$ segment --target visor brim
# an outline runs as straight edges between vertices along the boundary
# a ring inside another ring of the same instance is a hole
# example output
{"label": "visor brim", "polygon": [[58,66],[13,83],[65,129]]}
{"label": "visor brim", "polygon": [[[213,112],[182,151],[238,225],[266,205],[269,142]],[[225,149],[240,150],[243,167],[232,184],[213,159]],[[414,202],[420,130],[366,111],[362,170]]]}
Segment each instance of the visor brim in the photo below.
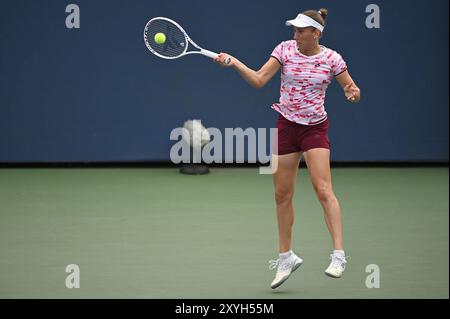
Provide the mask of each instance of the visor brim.
{"label": "visor brim", "polygon": [[299,21],[294,19],[295,20],[289,20],[285,22],[285,25],[288,26],[294,26],[300,28],[310,27],[310,25],[306,23],[302,22]]}

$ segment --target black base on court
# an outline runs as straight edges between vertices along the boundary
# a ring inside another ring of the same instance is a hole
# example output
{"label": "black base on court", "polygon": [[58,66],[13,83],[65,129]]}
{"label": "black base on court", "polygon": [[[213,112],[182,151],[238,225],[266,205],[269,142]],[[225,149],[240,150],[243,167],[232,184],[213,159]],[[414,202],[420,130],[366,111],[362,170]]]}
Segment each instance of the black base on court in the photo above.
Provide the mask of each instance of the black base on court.
{"label": "black base on court", "polygon": [[195,175],[202,175],[207,174],[209,173],[209,169],[207,166],[199,164],[186,164],[180,167],[180,173],[184,174]]}

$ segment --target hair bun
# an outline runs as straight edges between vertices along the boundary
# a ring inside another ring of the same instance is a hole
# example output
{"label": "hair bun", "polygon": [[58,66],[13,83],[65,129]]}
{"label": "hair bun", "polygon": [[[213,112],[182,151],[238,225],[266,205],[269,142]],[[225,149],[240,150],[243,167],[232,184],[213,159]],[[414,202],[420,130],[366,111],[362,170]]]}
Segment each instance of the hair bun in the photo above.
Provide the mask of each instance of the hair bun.
{"label": "hair bun", "polygon": [[325,20],[326,19],[328,14],[328,10],[324,8],[320,8],[318,11],[318,12],[322,17]]}

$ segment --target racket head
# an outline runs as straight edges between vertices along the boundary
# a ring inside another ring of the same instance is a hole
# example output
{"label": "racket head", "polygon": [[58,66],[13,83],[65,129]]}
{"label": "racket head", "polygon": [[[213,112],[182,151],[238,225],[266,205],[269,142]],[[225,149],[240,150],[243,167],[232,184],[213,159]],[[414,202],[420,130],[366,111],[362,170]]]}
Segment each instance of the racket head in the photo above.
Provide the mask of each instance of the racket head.
{"label": "racket head", "polygon": [[[159,57],[166,59],[175,59],[185,54],[188,47],[188,43],[190,40],[187,34],[179,24],[169,18],[161,17],[155,17],[148,21],[144,29],[144,41],[146,46],[151,52]],[[157,33],[162,33],[166,36],[166,40],[163,44],[159,44],[154,41],[154,38]]]}

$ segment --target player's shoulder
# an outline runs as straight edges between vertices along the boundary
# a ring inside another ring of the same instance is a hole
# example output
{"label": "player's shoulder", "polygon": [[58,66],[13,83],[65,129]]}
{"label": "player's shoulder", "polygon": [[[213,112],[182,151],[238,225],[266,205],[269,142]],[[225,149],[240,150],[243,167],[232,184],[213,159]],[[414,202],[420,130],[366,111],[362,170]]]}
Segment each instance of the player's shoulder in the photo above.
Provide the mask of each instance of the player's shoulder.
{"label": "player's shoulder", "polygon": [[323,55],[328,59],[341,59],[342,57],[342,55],[335,50],[331,48],[321,45],[321,46],[323,49]]}
{"label": "player's shoulder", "polygon": [[286,49],[294,47],[295,49],[295,40],[286,40],[288,41],[283,41],[277,45],[277,47],[281,47],[282,49]]}

